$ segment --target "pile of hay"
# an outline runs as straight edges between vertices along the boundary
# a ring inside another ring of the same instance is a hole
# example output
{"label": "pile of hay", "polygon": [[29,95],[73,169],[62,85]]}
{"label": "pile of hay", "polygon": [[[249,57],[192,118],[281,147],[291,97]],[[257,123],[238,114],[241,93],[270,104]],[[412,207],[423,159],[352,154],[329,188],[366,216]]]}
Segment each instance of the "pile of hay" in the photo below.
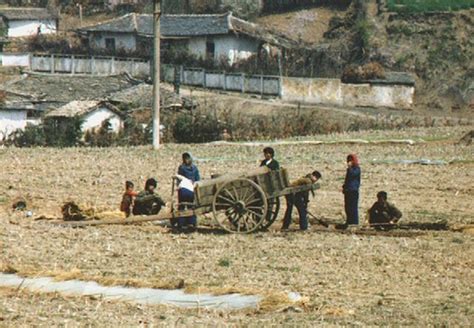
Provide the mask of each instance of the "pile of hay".
{"label": "pile of hay", "polygon": [[94,220],[101,220],[112,219],[125,218],[124,213],[119,211],[99,211],[96,209],[90,207],[88,208],[82,208],[73,201],[70,201],[63,204],[61,211],[64,221],[71,221]]}

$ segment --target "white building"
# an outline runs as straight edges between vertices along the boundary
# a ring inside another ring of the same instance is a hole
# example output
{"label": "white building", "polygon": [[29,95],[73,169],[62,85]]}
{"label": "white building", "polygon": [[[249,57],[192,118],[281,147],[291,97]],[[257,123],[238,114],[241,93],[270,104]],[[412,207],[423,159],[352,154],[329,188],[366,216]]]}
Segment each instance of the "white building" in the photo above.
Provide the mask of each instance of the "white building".
{"label": "white building", "polygon": [[[180,47],[201,58],[217,60],[227,60],[230,65],[259,52],[263,44],[267,43],[278,46],[289,47],[291,41],[268,31],[257,25],[232,16],[231,13],[212,15],[163,15],[160,20],[161,30],[162,48],[171,47]],[[153,15],[131,13],[115,19],[79,29],[77,32],[87,38],[91,48],[115,50],[121,49],[129,51],[143,50],[151,51],[153,32]]]}
{"label": "white building", "polygon": [[45,118],[50,118],[58,121],[67,120],[76,117],[80,117],[83,121],[81,128],[83,132],[96,130],[100,128],[105,120],[109,120],[111,131],[118,132],[124,127],[124,116],[118,108],[105,101],[92,101],[86,100],[84,101],[73,101],[46,114]]}
{"label": "white building", "polygon": [[45,8],[0,8],[0,16],[7,31],[6,32],[5,36],[9,38],[31,36],[39,34],[55,34],[58,28],[58,20],[57,16],[51,13]]}
{"label": "white building", "polygon": [[18,130],[23,130],[28,124],[32,124],[37,125],[40,121],[40,115],[36,113],[34,105],[32,103],[24,102],[6,102],[0,109],[0,140],[4,139],[14,132]]}

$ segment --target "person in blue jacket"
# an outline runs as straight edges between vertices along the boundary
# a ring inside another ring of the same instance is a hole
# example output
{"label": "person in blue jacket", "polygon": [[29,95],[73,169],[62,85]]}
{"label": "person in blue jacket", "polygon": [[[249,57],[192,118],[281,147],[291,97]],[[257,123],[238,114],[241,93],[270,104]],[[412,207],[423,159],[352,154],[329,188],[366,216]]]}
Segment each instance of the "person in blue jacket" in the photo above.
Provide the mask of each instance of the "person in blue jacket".
{"label": "person in blue jacket", "polygon": [[[182,163],[178,169],[178,176],[181,176],[180,181],[187,180],[189,181],[188,185],[192,186],[195,182],[200,181],[200,174],[198,168],[193,164],[192,157],[189,153],[186,152],[182,154]],[[197,219],[195,215],[188,217],[183,217],[171,220],[172,226],[176,226],[180,229],[190,225],[194,229],[197,225]],[[182,187],[180,182],[178,193],[178,202],[192,203],[194,200],[194,195],[193,188],[187,188]],[[186,205],[182,204],[177,206],[179,210],[184,210],[191,209],[191,206]]]}
{"label": "person in blue jacket", "polygon": [[188,153],[186,152],[182,154],[182,163],[179,167],[177,173],[180,175],[185,177],[190,180],[194,183],[195,182],[200,181],[200,174],[198,169],[193,163],[192,156]]}
{"label": "person in blue jacket", "polygon": [[361,170],[359,166],[359,161],[356,154],[351,154],[347,156],[347,167],[345,179],[342,189],[344,195],[344,199],[346,218],[346,225],[359,225],[358,205],[359,197],[359,192],[361,176]]}

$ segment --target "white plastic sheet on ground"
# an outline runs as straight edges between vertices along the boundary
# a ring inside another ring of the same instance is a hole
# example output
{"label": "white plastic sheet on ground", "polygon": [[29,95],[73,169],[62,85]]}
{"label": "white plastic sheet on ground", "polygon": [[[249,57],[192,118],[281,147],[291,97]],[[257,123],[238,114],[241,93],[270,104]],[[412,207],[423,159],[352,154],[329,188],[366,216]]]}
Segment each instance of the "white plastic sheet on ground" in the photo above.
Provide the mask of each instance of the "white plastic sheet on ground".
{"label": "white plastic sheet on ground", "polygon": [[[187,294],[182,290],[172,290],[145,288],[132,288],[117,286],[101,286],[95,282],[74,280],[62,281],[54,281],[51,277],[29,278],[24,278],[14,274],[8,274],[0,273],[0,286],[18,288],[25,288],[33,291],[50,292],[57,292],[65,295],[80,296],[96,296],[111,300],[128,301],[143,304],[160,304],[188,308],[205,308],[224,309],[231,310],[249,308],[257,308],[258,304],[262,300],[262,296],[254,295],[230,294],[216,296],[208,294]],[[289,293],[289,299],[292,301],[298,301],[300,295],[296,293]]]}

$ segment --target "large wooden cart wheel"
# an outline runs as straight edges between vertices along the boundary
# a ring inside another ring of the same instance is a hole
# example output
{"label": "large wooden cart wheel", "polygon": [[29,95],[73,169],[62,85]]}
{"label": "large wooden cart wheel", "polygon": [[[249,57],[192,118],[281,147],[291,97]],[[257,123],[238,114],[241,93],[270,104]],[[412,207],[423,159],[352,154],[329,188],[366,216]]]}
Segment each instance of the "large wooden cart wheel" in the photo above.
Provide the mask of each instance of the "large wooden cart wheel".
{"label": "large wooden cart wheel", "polygon": [[219,226],[231,233],[249,233],[258,229],[265,219],[268,207],[266,195],[260,186],[248,179],[242,178],[227,182],[218,189],[214,196],[212,207],[214,217]]}
{"label": "large wooden cart wheel", "polygon": [[263,222],[259,228],[263,230],[268,228],[274,223],[278,216],[280,208],[280,201],[278,197],[276,198],[272,198],[267,200],[268,206],[267,214]]}

